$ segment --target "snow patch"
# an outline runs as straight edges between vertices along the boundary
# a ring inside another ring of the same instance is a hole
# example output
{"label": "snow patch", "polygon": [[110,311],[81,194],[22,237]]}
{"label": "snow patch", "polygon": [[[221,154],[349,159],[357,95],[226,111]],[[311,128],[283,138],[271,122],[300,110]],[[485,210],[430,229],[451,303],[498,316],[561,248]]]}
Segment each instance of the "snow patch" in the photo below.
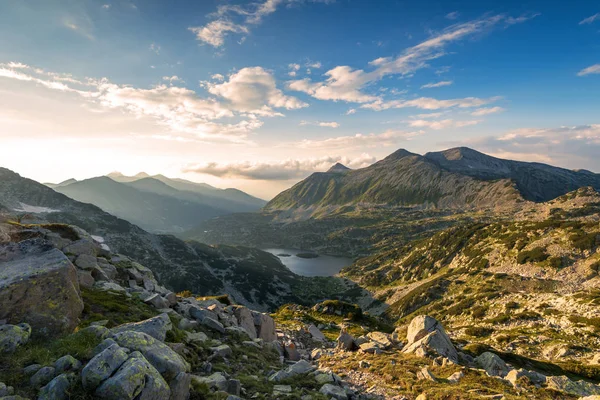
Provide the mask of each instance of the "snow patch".
{"label": "snow patch", "polygon": [[21,209],[15,209],[13,210],[19,212],[36,213],[46,213],[59,212],[60,210],[43,207],[29,205],[24,203],[20,202]]}
{"label": "snow patch", "polygon": [[106,244],[104,243],[105,241],[103,237],[95,235],[91,235],[91,237],[93,240],[101,245],[101,248],[107,251],[110,251],[110,247]]}

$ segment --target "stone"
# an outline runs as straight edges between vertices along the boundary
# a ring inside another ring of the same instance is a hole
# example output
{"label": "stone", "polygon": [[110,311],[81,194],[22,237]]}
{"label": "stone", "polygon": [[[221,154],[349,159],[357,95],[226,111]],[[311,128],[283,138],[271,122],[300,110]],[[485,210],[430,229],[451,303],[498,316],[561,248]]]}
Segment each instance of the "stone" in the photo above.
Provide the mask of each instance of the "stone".
{"label": "stone", "polygon": [[35,388],[39,388],[48,384],[55,376],[55,368],[47,366],[42,368],[35,373],[30,379],[31,386]]}
{"label": "stone", "polygon": [[110,333],[109,329],[103,326],[97,325],[92,325],[78,331],[79,334],[92,334],[96,337],[102,340],[103,340],[108,337]]}
{"label": "stone", "polygon": [[198,327],[198,325],[199,325],[197,321],[191,321],[187,318],[183,318],[179,321],[178,325],[179,329],[187,331],[190,331]]}
{"label": "stone", "polygon": [[177,296],[175,293],[171,292],[167,292],[164,296],[165,301],[166,300],[170,307],[172,307],[177,304],[178,301]]}
{"label": "stone", "polygon": [[439,331],[445,333],[443,326],[435,319],[429,316],[421,315],[414,318],[409,325],[407,333],[407,346],[421,339],[430,333],[435,331]]}
{"label": "stone", "polygon": [[335,380],[332,374],[328,373],[320,373],[315,376],[315,380],[316,380],[318,384],[322,385],[326,383],[333,383],[336,381]]}
{"label": "stone", "polygon": [[216,331],[220,333],[225,333],[225,329],[223,325],[224,324],[222,324],[216,320],[209,317],[205,317],[199,322],[203,325],[212,330]]}
{"label": "stone", "polygon": [[216,321],[218,320],[218,315],[208,310],[194,306],[190,306],[187,310],[190,317],[194,319],[199,322],[200,322],[205,318],[210,318]]}
{"label": "stone", "polygon": [[174,379],[169,382],[169,386],[171,391],[171,395],[169,400],[188,400],[190,396],[190,388],[192,376],[189,373],[181,372]]}
{"label": "stone", "polygon": [[94,268],[90,270],[90,272],[95,281],[102,282],[109,282],[111,281],[108,275],[99,267],[94,267]]}
{"label": "stone", "polygon": [[258,343],[254,341],[243,341],[242,343],[244,346],[251,347],[255,348],[259,350],[262,349],[262,346]]}
{"label": "stone", "polygon": [[256,328],[254,324],[254,318],[251,311],[245,307],[236,307],[233,311],[236,318],[238,322],[238,325],[246,331],[251,339],[257,338],[257,332]]}
{"label": "stone", "polygon": [[40,364],[33,364],[23,368],[23,370],[22,371],[25,376],[31,376],[41,369],[43,366]]}
{"label": "stone", "polygon": [[[415,334],[410,337],[420,337],[414,342],[410,342],[401,350],[405,353],[410,353],[424,357],[432,353],[449,359],[454,362],[458,362],[458,354],[450,339],[441,327],[441,330],[437,330],[427,333],[423,336]],[[436,320],[436,324],[430,324],[427,326],[435,326],[442,327]],[[421,329],[421,333],[426,331],[426,329]]]}
{"label": "stone", "polygon": [[86,254],[81,254],[76,258],[75,263],[76,266],[81,269],[91,271],[97,268],[99,268],[96,257],[92,255]]}
{"label": "stone", "polygon": [[157,309],[161,309],[168,308],[169,306],[166,300],[161,297],[160,295],[155,293],[156,294],[153,294],[149,297],[144,300],[144,303],[151,305]]}
{"label": "stone", "polygon": [[448,382],[454,384],[458,383],[464,376],[464,372],[463,371],[459,371],[454,373],[447,378]]}
{"label": "stone", "polygon": [[105,261],[102,261],[102,259],[98,259],[100,268],[106,275],[109,279],[113,280],[117,277],[118,273],[118,272],[115,266]]}
{"label": "stone", "polygon": [[69,389],[74,386],[77,378],[74,373],[64,373],[59,375],[53,379],[46,385],[41,389],[37,400],[67,400],[71,398],[69,394]]}
{"label": "stone", "polygon": [[31,328],[28,324],[22,323],[24,324],[14,325],[7,324],[5,325],[0,325],[0,353],[13,353],[18,347],[23,345],[27,343],[31,335]]}
{"label": "stone", "polygon": [[214,389],[225,391],[227,387],[227,378],[220,372],[218,372],[213,374],[208,377],[204,377],[192,376],[192,380],[198,383],[205,384],[210,388],[208,389],[216,388]]}
{"label": "stone", "polygon": [[273,395],[275,396],[288,395],[292,393],[292,387],[289,385],[274,385],[273,390]]}
{"label": "stone", "polygon": [[113,344],[102,351],[94,357],[86,364],[81,373],[83,386],[86,390],[91,391],[95,390],[102,382],[110,377],[129,357],[127,353],[118,344]]}
{"label": "stone", "polygon": [[422,380],[427,380],[433,382],[437,382],[436,378],[427,367],[423,368],[417,372],[417,379]]}
{"label": "stone", "polygon": [[210,349],[213,351],[213,355],[216,356],[220,357],[225,358],[232,356],[233,352],[229,345],[224,344]]}
{"label": "stone", "polygon": [[81,255],[85,255],[94,256],[96,255],[96,247],[92,240],[85,238],[71,243],[63,248],[62,252],[67,255],[72,255],[77,257]]}
{"label": "stone", "polygon": [[181,372],[190,372],[190,366],[182,357],[165,344],[142,332],[124,331],[113,335],[113,339],[121,346],[132,350],[141,352],[150,364],[154,366],[163,377],[168,380],[172,379]]}
{"label": "stone", "polygon": [[356,349],[357,347],[354,337],[345,331],[341,331],[340,334],[337,339],[337,348],[342,350],[351,351]]}
{"label": "stone", "polygon": [[14,394],[14,388],[10,386],[7,386],[5,383],[1,382],[0,383],[0,398],[7,396],[10,396]]}
{"label": "stone", "polygon": [[322,386],[319,391],[322,394],[328,397],[328,398],[332,398],[338,400],[347,400],[348,398],[346,391],[342,388],[338,386],[329,383]]}
{"label": "stone", "polygon": [[277,340],[277,335],[275,329],[275,323],[272,317],[266,314],[252,311],[252,313],[254,320],[254,324],[256,327],[257,333],[257,337],[262,339],[267,342],[269,342]]}
{"label": "stone", "polygon": [[367,334],[367,336],[371,341],[375,343],[382,349],[388,349],[392,347],[393,345],[390,335],[380,332],[371,332]]}
{"label": "stone", "polygon": [[512,384],[516,389],[519,385],[519,379],[523,378],[527,379],[530,383],[535,384],[542,384],[546,382],[546,376],[534,371],[530,371],[522,369],[517,370],[513,369],[508,372],[504,378]]}
{"label": "stone", "polygon": [[63,334],[71,333],[77,325],[83,308],[83,303],[80,296],[78,279],[76,269],[62,252],[40,239],[31,239],[18,243],[11,243],[0,247],[0,305],[0,320],[5,319],[12,324],[26,322],[31,326],[34,337],[51,338]]}
{"label": "stone", "polygon": [[104,291],[112,291],[120,293],[125,293],[127,292],[125,288],[124,288],[118,284],[113,282],[103,281],[102,281],[94,283],[94,288]]}
{"label": "stone", "polygon": [[312,364],[305,360],[300,360],[288,368],[287,372],[292,376],[301,374],[305,374],[315,369],[315,368]]}
{"label": "stone", "polygon": [[313,349],[310,354],[312,360],[317,360],[321,358],[324,353],[323,349],[316,348],[318,349]]}
{"label": "stone", "polygon": [[169,399],[171,395],[170,388],[159,372],[146,360],[142,354],[138,352],[134,352],[127,361],[125,361],[115,374],[106,380],[96,389],[95,394],[97,397],[108,400],[131,400],[135,399],[144,400],[162,400]]}
{"label": "stone", "polygon": [[359,346],[361,352],[373,354],[380,354],[383,352],[382,351],[378,344],[374,342],[367,342],[369,343],[364,343]]}
{"label": "stone", "polygon": [[489,376],[496,376],[503,377],[507,375],[509,371],[509,369],[505,362],[498,356],[496,354],[489,352],[485,352],[475,358],[475,361],[478,366],[484,369]]}
{"label": "stone", "polygon": [[366,362],[368,361],[361,360],[360,362],[359,360],[359,368],[368,368],[370,367],[370,363]]}
{"label": "stone", "polygon": [[92,275],[90,271],[77,270],[77,274],[78,280],[80,287],[90,288],[94,286],[95,280]]}
{"label": "stone", "polygon": [[235,396],[239,396],[241,392],[241,383],[239,380],[235,379],[231,379],[227,381],[227,386],[225,391],[230,394]]}
{"label": "stone", "polygon": [[187,343],[202,343],[208,340],[208,336],[203,332],[193,332],[185,331],[186,338],[183,340]]}
{"label": "stone", "polygon": [[126,331],[142,332],[147,334],[160,341],[164,342],[168,331],[172,330],[172,324],[169,316],[165,313],[159,315],[143,321],[123,324],[111,329],[111,333],[113,334]]}
{"label": "stone", "polygon": [[600,395],[600,386],[582,380],[578,381],[573,381],[565,376],[548,376],[546,380],[547,386],[548,388],[574,396],[585,396]]}
{"label": "stone", "polygon": [[311,324],[308,328],[308,331],[311,335],[314,341],[315,340],[321,342],[326,340],[325,336],[323,334],[316,326]]}
{"label": "stone", "polygon": [[289,342],[284,344],[284,356],[291,361],[299,361],[300,359],[300,355],[296,347],[295,343],[291,342]]}
{"label": "stone", "polygon": [[77,371],[82,368],[82,363],[70,355],[66,355],[55,361],[54,365],[55,371],[56,369],[56,374],[62,374],[68,372],[73,372]]}

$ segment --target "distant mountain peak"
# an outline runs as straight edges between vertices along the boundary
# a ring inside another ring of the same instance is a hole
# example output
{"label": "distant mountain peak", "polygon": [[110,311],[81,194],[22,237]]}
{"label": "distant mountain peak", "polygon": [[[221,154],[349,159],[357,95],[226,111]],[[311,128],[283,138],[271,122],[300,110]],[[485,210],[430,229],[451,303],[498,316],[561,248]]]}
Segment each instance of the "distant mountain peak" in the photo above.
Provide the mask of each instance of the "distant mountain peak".
{"label": "distant mountain peak", "polygon": [[445,150],[441,152],[441,153],[445,159],[451,161],[458,160],[464,158],[472,158],[491,157],[482,153],[467,147],[458,147]]}
{"label": "distant mountain peak", "polygon": [[385,157],[384,161],[389,161],[398,160],[406,157],[418,155],[409,151],[405,149],[400,149]]}
{"label": "distant mountain peak", "polygon": [[332,172],[343,172],[348,171],[351,169],[344,165],[338,162],[339,163],[334,164],[327,172],[331,173]]}
{"label": "distant mountain peak", "polygon": [[123,173],[116,171],[109,173],[107,176],[111,178],[137,178],[139,179],[146,178],[150,177],[150,175],[144,172],[140,172],[132,176],[128,176],[123,174]]}

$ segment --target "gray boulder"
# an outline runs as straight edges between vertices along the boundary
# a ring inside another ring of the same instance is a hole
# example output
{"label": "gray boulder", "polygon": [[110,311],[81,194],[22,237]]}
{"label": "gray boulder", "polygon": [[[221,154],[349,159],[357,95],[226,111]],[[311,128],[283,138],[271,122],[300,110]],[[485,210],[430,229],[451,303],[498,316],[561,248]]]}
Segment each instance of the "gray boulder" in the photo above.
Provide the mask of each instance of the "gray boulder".
{"label": "gray boulder", "polygon": [[190,366],[182,357],[165,344],[142,332],[126,331],[113,335],[113,339],[121,346],[132,350],[141,352],[148,361],[168,380],[175,378],[180,372],[189,372]]}
{"label": "gray boulder", "polygon": [[95,394],[97,397],[108,400],[162,400],[169,399],[171,394],[170,388],[159,372],[146,360],[142,354],[138,352],[134,352],[127,361],[125,361],[115,374],[106,380],[96,389]]}
{"label": "gray boulder", "polygon": [[509,368],[506,364],[500,357],[493,353],[489,352],[485,352],[475,358],[476,364],[483,369],[484,369],[489,376],[495,376],[504,377],[509,373]]}
{"label": "gray boulder", "polygon": [[216,356],[224,358],[229,357],[233,354],[231,347],[228,345],[224,344],[211,349],[213,352],[213,356]]}
{"label": "gray boulder", "polygon": [[342,350],[351,351],[356,349],[357,347],[354,337],[345,331],[343,329],[337,339],[337,348]]}
{"label": "gray boulder", "polygon": [[308,331],[314,340],[321,342],[326,340],[325,336],[323,334],[315,325],[311,324],[308,328]]}
{"label": "gray boulder", "polygon": [[331,399],[332,398],[338,400],[347,400],[348,398],[346,391],[342,388],[338,386],[331,384],[327,384],[323,385],[319,391],[322,394]]}
{"label": "gray boulder", "polygon": [[111,329],[111,333],[115,334],[120,332],[129,331],[142,332],[147,334],[158,340],[164,342],[168,331],[172,330],[172,324],[168,314],[164,313],[157,316],[140,322],[124,324]]}
{"label": "gray boulder", "polygon": [[247,332],[251,339],[257,338],[257,333],[256,328],[254,324],[254,318],[251,311],[245,307],[235,307],[234,310],[234,314],[238,321],[238,325],[242,328]]}
{"label": "gray boulder", "polygon": [[548,376],[546,382],[548,388],[574,396],[585,396],[600,395],[600,386],[594,384],[583,380],[577,381],[573,381],[565,376]]}
{"label": "gray boulder", "polygon": [[102,351],[90,360],[83,369],[81,374],[83,387],[89,391],[95,390],[101,383],[112,375],[129,357],[125,350],[121,348],[115,343]]}
{"label": "gray boulder", "polygon": [[78,371],[82,366],[81,362],[76,359],[70,355],[66,355],[55,361],[54,366],[57,374],[62,374],[67,372],[71,372]]}
{"label": "gray boulder", "polygon": [[180,372],[174,379],[169,382],[169,386],[171,391],[171,395],[169,400],[188,400],[190,396],[190,388],[192,376],[188,373]]}
{"label": "gray boulder", "polygon": [[81,269],[91,271],[99,267],[96,257],[92,255],[86,254],[81,254],[76,258],[75,263],[76,266]]}
{"label": "gray boulder", "polygon": [[144,300],[145,303],[153,306],[158,309],[162,309],[169,308],[169,303],[158,294],[154,293],[156,294],[153,294],[149,297]]}
{"label": "gray boulder", "polygon": [[17,243],[11,243],[0,247],[0,305],[0,320],[6,319],[10,323],[16,323],[27,322],[31,327],[34,336],[47,338],[66,333],[71,333],[78,323],[83,307],[83,303],[80,296],[78,279],[76,269],[62,252],[40,239],[32,239]]}
{"label": "gray boulder", "polygon": [[55,368],[47,366],[40,369],[30,378],[30,385],[35,388],[39,388],[48,384],[55,376]]}
{"label": "gray boulder", "polygon": [[210,388],[225,391],[227,388],[227,379],[222,372],[217,372],[207,377],[192,376],[192,380],[196,382],[196,383],[205,384]]}
{"label": "gray boulder", "polygon": [[66,246],[62,249],[63,253],[68,255],[72,255],[76,257],[83,255],[95,256],[97,247],[91,239],[86,238],[73,242]]}
{"label": "gray boulder", "polygon": [[454,362],[458,362],[458,354],[455,348],[443,327],[438,321],[431,317],[427,316],[417,316],[411,322],[408,329],[407,338],[407,344],[403,349],[403,353],[412,353],[420,356],[437,355],[445,357]]}
{"label": "gray boulder", "polygon": [[6,396],[12,396],[14,393],[14,388],[10,386],[7,386],[5,383],[1,382],[0,383],[0,398],[2,398]]}
{"label": "gray boulder", "polygon": [[24,324],[14,325],[0,325],[0,353],[11,353],[15,351],[19,346],[26,344],[29,340],[31,333],[31,328],[28,324]]}
{"label": "gray boulder", "polygon": [[37,400],[67,400],[71,398],[69,394],[69,390],[74,386],[77,378],[74,373],[65,373],[58,376],[53,379],[45,386],[41,389]]}
{"label": "gray boulder", "polygon": [[203,325],[212,330],[216,331],[220,333],[225,333],[225,329],[223,325],[219,322],[209,317],[205,317],[200,321],[202,325]]}
{"label": "gray boulder", "polygon": [[275,323],[272,317],[266,314],[256,312],[252,312],[257,333],[257,337],[263,339],[264,341],[269,342],[277,340],[277,337],[275,329]]}

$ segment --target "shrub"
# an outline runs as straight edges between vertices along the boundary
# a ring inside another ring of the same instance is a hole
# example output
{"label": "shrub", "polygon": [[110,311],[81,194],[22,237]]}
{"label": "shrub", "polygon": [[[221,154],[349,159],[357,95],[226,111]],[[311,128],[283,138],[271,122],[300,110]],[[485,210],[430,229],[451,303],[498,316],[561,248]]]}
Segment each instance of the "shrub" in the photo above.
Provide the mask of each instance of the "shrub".
{"label": "shrub", "polygon": [[528,262],[538,262],[545,261],[549,256],[542,247],[538,247],[531,250],[527,250],[519,252],[517,258],[517,262],[520,264],[524,264]]}
{"label": "shrub", "polygon": [[520,304],[514,301],[510,301],[505,304],[505,305],[506,310],[516,309],[520,308]]}
{"label": "shrub", "polygon": [[494,330],[490,328],[480,327],[469,327],[465,329],[465,334],[470,336],[477,337],[483,337],[491,335],[492,334]]}

